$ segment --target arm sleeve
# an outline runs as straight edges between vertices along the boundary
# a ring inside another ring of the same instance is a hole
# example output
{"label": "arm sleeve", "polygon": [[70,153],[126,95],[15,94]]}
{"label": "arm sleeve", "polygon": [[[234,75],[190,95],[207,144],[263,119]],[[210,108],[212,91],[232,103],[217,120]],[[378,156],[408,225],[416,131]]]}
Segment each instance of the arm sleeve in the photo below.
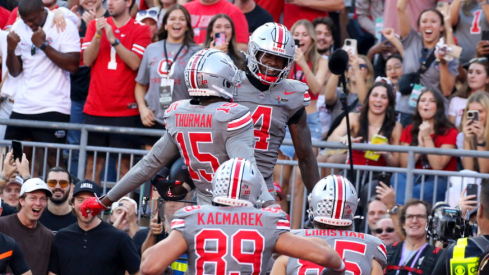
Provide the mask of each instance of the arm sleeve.
{"label": "arm sleeve", "polygon": [[148,52],[145,51],[143,55],[142,60],[139,67],[138,73],[135,81],[143,85],[147,85],[149,84],[150,76],[148,62],[149,57],[148,56]]}
{"label": "arm sleeve", "polygon": [[383,242],[379,242],[381,243],[376,245],[376,250],[374,255],[375,260],[377,260],[382,267],[384,269],[387,265],[387,252],[385,244]]}
{"label": "arm sleeve", "polygon": [[80,52],[80,39],[79,34],[74,24],[72,24],[69,20],[65,23],[67,24],[66,28],[62,33],[61,37],[62,41],[60,48],[60,52],[66,53],[75,52]]}
{"label": "arm sleeve", "polygon": [[177,156],[180,154],[177,146],[166,131],[162,138],[153,146],[152,150],[137,163],[109,192],[107,196],[110,200],[115,202],[126,194],[136,189],[145,182],[149,180],[161,169]]}
{"label": "arm sleeve", "polygon": [[137,54],[139,58],[142,58],[146,48],[151,42],[151,34],[148,26],[144,25],[143,25],[138,32],[139,34],[136,38],[132,46],[131,52],[132,51]]}
{"label": "arm sleeve", "polygon": [[237,9],[237,11],[231,16],[230,16],[233,21],[236,28],[235,27],[237,43],[248,43],[249,38],[249,34],[248,32],[249,30],[248,23],[245,16],[244,15],[241,10]]}
{"label": "arm sleeve", "polygon": [[139,268],[141,263],[141,259],[138,253],[135,245],[131,238],[125,233],[121,233],[121,235],[124,234],[122,240],[120,241],[120,245],[118,250],[125,269],[129,274],[133,274],[139,271]]}
{"label": "arm sleeve", "polygon": [[15,243],[15,247],[14,247],[12,256],[11,260],[9,264],[11,269],[15,275],[19,275],[23,274],[28,271],[29,271],[29,268],[26,263],[22,252],[19,246]]}
{"label": "arm sleeve", "polygon": [[95,34],[96,29],[95,24],[96,20],[92,20],[89,24],[86,31],[85,37],[83,38],[83,42],[81,47],[82,53],[90,44],[93,39],[93,37]]}

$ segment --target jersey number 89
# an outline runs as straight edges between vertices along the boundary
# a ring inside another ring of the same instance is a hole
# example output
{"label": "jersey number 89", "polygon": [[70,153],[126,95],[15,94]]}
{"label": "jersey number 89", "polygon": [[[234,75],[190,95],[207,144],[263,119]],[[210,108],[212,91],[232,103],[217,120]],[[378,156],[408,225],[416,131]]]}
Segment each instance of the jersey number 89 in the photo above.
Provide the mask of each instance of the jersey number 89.
{"label": "jersey number 89", "polygon": [[[264,238],[257,230],[239,230],[230,238],[221,229],[202,229],[195,237],[195,251],[197,256],[196,263],[196,275],[208,274],[203,272],[205,272],[204,265],[214,265],[214,275],[240,274],[239,270],[231,270],[225,258],[226,255],[231,255],[234,260],[240,265],[250,265],[253,271],[251,274],[256,275],[261,274],[262,257],[262,253],[264,249]],[[254,248],[253,252],[243,251],[243,243],[252,243]],[[207,250],[205,244],[210,241],[216,242],[215,250]]]}

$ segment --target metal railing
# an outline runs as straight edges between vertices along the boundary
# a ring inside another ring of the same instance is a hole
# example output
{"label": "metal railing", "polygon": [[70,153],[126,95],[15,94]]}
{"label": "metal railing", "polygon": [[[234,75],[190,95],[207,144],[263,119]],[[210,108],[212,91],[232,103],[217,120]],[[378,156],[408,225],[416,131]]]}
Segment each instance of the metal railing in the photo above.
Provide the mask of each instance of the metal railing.
{"label": "metal railing", "polygon": [[[87,151],[94,151],[96,160],[96,154],[105,154],[106,161],[105,165],[108,166],[109,154],[117,154],[119,161],[118,165],[120,166],[120,159],[122,154],[126,154],[130,155],[130,166],[132,167],[135,163],[136,158],[143,156],[149,151],[144,150],[88,146],[88,136],[90,132],[98,132],[160,137],[164,132],[163,130],[154,130],[138,128],[112,127],[94,125],[21,120],[7,119],[0,119],[0,124],[24,127],[54,129],[77,130],[81,131],[80,145],[44,143],[36,142],[23,142],[23,146],[32,146],[36,151],[36,148],[56,149],[56,164],[62,161],[62,150],[68,150],[68,155],[67,164],[69,169],[71,165],[71,158],[74,150],[78,150],[79,152],[77,177],[81,179],[85,177]],[[362,171],[367,171],[369,181],[371,181],[373,172],[388,172],[396,174],[393,177],[397,178],[397,173],[406,173],[406,181],[405,200],[411,199],[413,192],[413,182],[415,175],[431,176],[435,176],[435,186],[437,181],[438,177],[450,177],[455,176],[459,177],[484,178],[489,178],[489,174],[473,174],[448,171],[419,169],[415,169],[415,154],[449,155],[456,157],[476,157],[489,158],[489,152],[484,151],[449,149],[416,147],[406,146],[359,144],[352,144],[353,149],[364,151],[368,150],[407,153],[408,157],[407,168],[393,167],[365,166],[355,165],[355,170],[358,175]],[[346,145],[340,143],[320,141],[312,141],[313,147],[333,149],[347,149]],[[333,173],[338,170],[344,173],[349,169],[349,165],[345,164],[327,163],[319,163],[319,168],[331,168]],[[279,160],[276,165],[289,165],[295,167],[298,165],[297,161]],[[10,146],[10,141],[4,140],[0,140],[0,146]],[[107,171],[106,169],[103,184],[105,193],[107,186]],[[361,186],[357,175],[355,184],[358,190]],[[292,145],[292,140],[284,140],[283,145]],[[47,150],[44,151],[44,162],[46,162],[47,156]],[[294,209],[293,200],[289,209]],[[45,175],[46,169],[46,165],[44,165],[43,175]],[[369,188],[368,198],[372,195]],[[294,185],[292,184],[292,195],[294,192]],[[295,168],[292,177],[295,178]],[[116,181],[120,178],[118,173]],[[34,161],[30,164],[34,167]],[[424,184],[424,179],[423,177],[422,187]],[[303,206],[305,208],[305,199]]]}

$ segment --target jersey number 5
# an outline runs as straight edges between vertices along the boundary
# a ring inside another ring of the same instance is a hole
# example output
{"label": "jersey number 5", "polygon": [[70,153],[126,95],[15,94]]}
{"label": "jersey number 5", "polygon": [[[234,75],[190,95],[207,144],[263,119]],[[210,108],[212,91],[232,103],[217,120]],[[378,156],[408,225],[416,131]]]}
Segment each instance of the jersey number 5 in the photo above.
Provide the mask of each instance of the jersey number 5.
{"label": "jersey number 5", "polygon": [[[263,106],[259,105],[255,110],[252,115],[252,117],[255,129],[254,130],[254,134],[256,142],[255,145],[255,150],[268,151],[269,146],[271,121],[273,108],[271,107]],[[261,118],[261,124],[257,130],[258,123]]]}
{"label": "jersey number 5", "polygon": [[[213,266],[215,275],[222,275],[233,274],[233,271],[237,271],[241,270],[229,270],[228,263],[224,258],[227,254],[231,254],[232,258],[240,265],[250,265],[253,271],[251,274],[256,275],[261,274],[262,257],[262,253],[264,249],[264,238],[257,230],[240,230],[233,235],[229,243],[229,238],[221,229],[204,229],[195,236],[195,251],[197,256],[196,263],[196,275],[200,275],[207,274],[204,265],[209,265]],[[243,244],[252,244],[253,248],[253,252],[243,251]],[[212,248],[206,247],[206,243],[212,245]]]}
{"label": "jersey number 5", "polygon": [[[348,251],[355,253],[361,254],[362,256],[365,255],[366,249],[366,244],[352,241],[342,240],[336,240],[334,248],[341,258],[345,260],[345,252]],[[300,266],[299,271],[297,275],[304,275],[308,272],[307,274],[315,274],[319,275],[323,269],[323,267],[307,261],[299,259]],[[362,273],[360,267],[356,262],[345,261],[346,274],[361,275]],[[315,273],[309,273],[311,272],[317,272]]]}
{"label": "jersey number 5", "polygon": [[[219,166],[220,165],[218,160],[215,156],[210,153],[206,153],[200,152],[199,147],[199,143],[213,143],[212,134],[213,133],[191,132],[188,133],[188,139],[190,142],[190,149],[187,145],[184,137],[184,133],[180,132],[177,135],[177,141],[180,147],[184,157],[186,165],[188,166],[190,177],[191,175],[192,180],[198,181],[202,181],[201,177],[207,181],[211,183],[213,175]],[[209,173],[204,169],[198,169],[198,171],[195,171],[191,168],[195,166],[193,166],[190,158],[192,155],[201,166],[204,163],[208,163],[212,171],[213,172]]]}

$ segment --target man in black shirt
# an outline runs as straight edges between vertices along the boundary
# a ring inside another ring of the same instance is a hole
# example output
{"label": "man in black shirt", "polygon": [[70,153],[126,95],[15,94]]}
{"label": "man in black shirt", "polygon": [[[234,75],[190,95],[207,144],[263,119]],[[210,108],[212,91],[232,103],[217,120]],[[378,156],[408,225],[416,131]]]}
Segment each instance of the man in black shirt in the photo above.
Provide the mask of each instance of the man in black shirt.
{"label": "man in black shirt", "polygon": [[442,275],[448,275],[452,274],[461,275],[476,274],[479,261],[483,256],[483,252],[489,252],[489,180],[485,179],[481,184],[480,197],[477,212],[477,221],[479,232],[478,236],[469,238],[459,238],[456,243],[449,246],[440,258],[434,269],[433,274]]}
{"label": "man in black shirt", "polygon": [[95,216],[90,215],[86,218],[81,214],[80,207],[87,198],[101,195],[100,189],[97,184],[86,180],[82,180],[76,184],[73,194],[72,203],[77,218],[77,222],[57,232],[54,238],[49,265],[49,275],[82,275],[86,274],[95,275],[124,275],[126,271],[130,274],[139,274],[140,257],[132,240],[126,233],[112,226]]}
{"label": "man in black shirt", "polygon": [[266,10],[257,4],[256,4],[254,0],[235,0],[235,5],[239,7],[244,14],[248,23],[249,31],[250,35],[259,27],[266,23],[274,22],[272,15]]}
{"label": "man in black shirt", "polygon": [[48,204],[39,221],[49,229],[56,232],[78,221],[72,212],[72,208],[68,200],[71,187],[71,175],[63,168],[59,167],[55,167],[50,169],[47,175],[46,183],[53,194],[48,200]]}
{"label": "man in black shirt", "polygon": [[7,272],[7,267],[10,267],[14,275],[33,275],[26,263],[20,248],[12,238],[0,233],[0,274],[3,274]]}

